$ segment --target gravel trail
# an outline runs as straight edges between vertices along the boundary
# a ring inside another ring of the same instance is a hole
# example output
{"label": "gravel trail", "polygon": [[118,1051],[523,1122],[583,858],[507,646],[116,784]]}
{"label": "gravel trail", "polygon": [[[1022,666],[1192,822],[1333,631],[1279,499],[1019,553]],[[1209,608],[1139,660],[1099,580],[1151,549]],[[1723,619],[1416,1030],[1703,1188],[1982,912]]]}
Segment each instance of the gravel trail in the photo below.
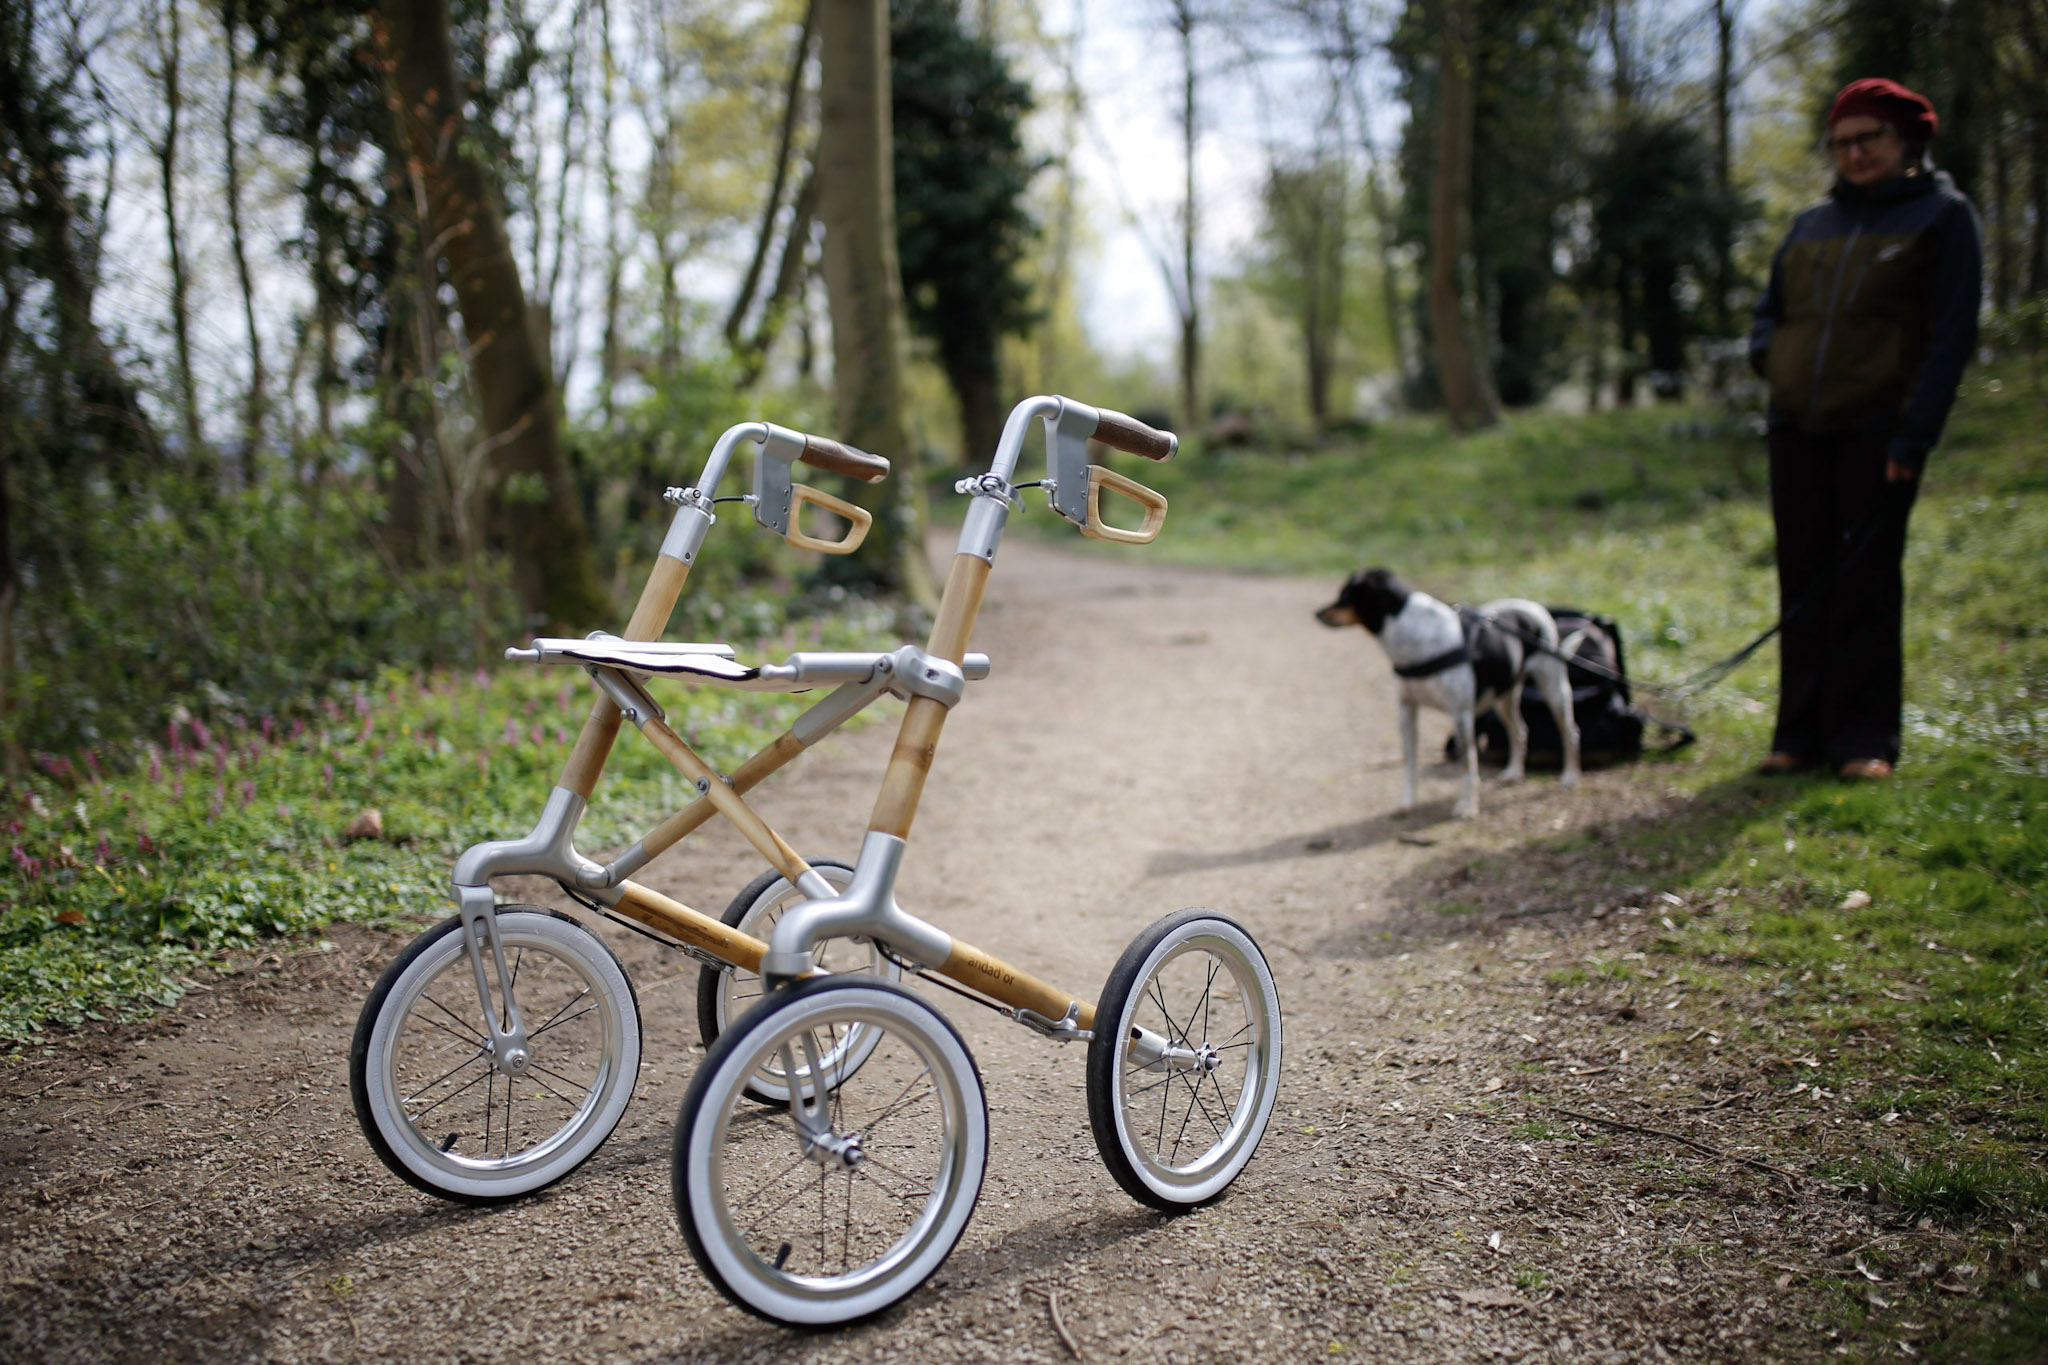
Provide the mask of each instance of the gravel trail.
{"label": "gravel trail", "polygon": [[[1560,828],[1656,817],[1668,797],[1643,770],[1596,773],[1574,794],[1542,776],[1512,791],[1488,784],[1477,824],[1450,822],[1451,769],[1429,772],[1421,812],[1392,817],[1399,776],[1391,675],[1365,638],[1312,621],[1331,584],[1160,567],[1140,554],[1076,554],[1015,537],[1004,547],[975,643],[996,665],[950,719],[906,862],[901,901],[955,934],[1092,999],[1121,947],[1153,918],[1195,904],[1236,914],[1265,946],[1286,1006],[1286,1078],[1263,1150],[1222,1203],[1184,1218],[1158,1217],[1124,1197],[1101,1166],[1086,1121],[1082,1047],[1060,1047],[954,997],[933,995],[973,1048],[988,1088],[994,1144],[975,1222],[933,1283],[874,1322],[827,1335],[787,1332],[731,1309],[697,1274],[674,1224],[667,1157],[679,1100],[697,1062],[694,963],[607,926],[639,990],[648,1056],[632,1108],[610,1143],[576,1175],[537,1198],[489,1210],[458,1209],[415,1193],[385,1172],[357,1131],[347,1095],[346,1054],[360,1001],[403,938],[354,930],[253,963],[148,1025],[97,1028],[32,1054],[0,1077],[0,1359],[11,1361],[974,1361],[1335,1359],[1584,1361],[1819,1356],[1802,1288],[1860,1216],[1770,1173],[1617,1128],[1544,1133],[1532,1124],[1534,1090],[1586,1111],[1648,1091],[1670,1107],[1743,1090],[1733,1062],[1708,1059],[1678,1087],[1599,1060],[1670,1024],[1599,998],[1567,1020],[1539,978],[1594,922],[1545,912],[1541,884],[1516,885],[1517,847]],[[757,804],[808,855],[854,852],[895,727],[878,725],[835,739],[762,788]],[[646,875],[659,889],[715,914],[759,864],[731,831],[714,826]],[[1482,926],[1432,912],[1431,898],[1475,868],[1520,898]],[[1741,1133],[1687,1132],[1732,1152]]]}

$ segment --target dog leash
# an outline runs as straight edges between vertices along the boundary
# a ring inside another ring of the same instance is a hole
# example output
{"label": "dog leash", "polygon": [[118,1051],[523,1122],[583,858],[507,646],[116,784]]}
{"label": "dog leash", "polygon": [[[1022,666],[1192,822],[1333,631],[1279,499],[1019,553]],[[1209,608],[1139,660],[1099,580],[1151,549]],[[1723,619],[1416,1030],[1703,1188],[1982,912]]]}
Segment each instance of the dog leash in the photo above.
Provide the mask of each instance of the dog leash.
{"label": "dog leash", "polygon": [[1781,632],[1785,624],[1841,579],[1874,537],[1881,520],[1874,514],[1859,530],[1850,551],[1825,578],[1816,583],[1797,601],[1783,612],[1770,627],[1734,653],[1703,668],[1671,685],[1631,679],[1594,661],[1570,657],[1508,621],[1488,616],[1474,608],[1461,605],[1455,609],[1469,621],[1485,621],[1512,635],[1530,647],[1602,679],[1673,700],[1685,699],[1716,685],[1730,675],[1766,643]]}

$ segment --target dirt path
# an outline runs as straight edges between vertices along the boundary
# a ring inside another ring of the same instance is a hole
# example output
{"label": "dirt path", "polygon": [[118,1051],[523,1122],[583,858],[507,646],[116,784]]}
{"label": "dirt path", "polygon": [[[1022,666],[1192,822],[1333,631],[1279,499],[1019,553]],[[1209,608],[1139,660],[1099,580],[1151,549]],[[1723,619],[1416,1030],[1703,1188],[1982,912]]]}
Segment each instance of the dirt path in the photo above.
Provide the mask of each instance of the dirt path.
{"label": "dirt path", "polygon": [[[1132,1204],[1102,1170],[1086,1125],[1082,1048],[1062,1048],[946,997],[987,1079],[995,1143],[976,1221],[936,1282],[871,1325],[818,1337],[784,1332],[732,1310],[698,1277],[676,1231],[667,1182],[673,1117],[696,1060],[692,963],[607,928],[638,986],[651,1059],[619,1133],[579,1174],[539,1198],[488,1211],[458,1209],[415,1194],[387,1174],[358,1135],[347,1097],[346,1049],[364,991],[400,940],[352,931],[225,979],[153,1025],[90,1031],[0,1074],[0,1359],[15,1361],[1067,1360],[1047,1297],[1086,1360],[1487,1359],[1581,1361],[1823,1355],[1810,1310],[1829,1262],[1876,1229],[1841,1201],[1800,1197],[1795,1181],[1625,1129],[1559,1129],[1531,1116],[1535,1090],[1587,1112],[1649,1092],[1712,1151],[1742,1145],[1707,1128],[1743,1080],[1713,1057],[1685,1077],[1630,1072],[1630,1038],[1683,1022],[1584,994],[1562,1015],[1540,965],[1598,927],[1530,917],[1459,943],[1456,923],[1412,908],[1424,888],[1552,828],[1639,815],[1662,799],[1643,772],[1598,773],[1575,795],[1542,778],[1514,792],[1488,787],[1478,825],[1449,823],[1450,773],[1432,774],[1417,817],[1392,820],[1398,757],[1388,670],[1360,636],[1312,623],[1328,585],[1160,568],[1138,556],[1074,556],[1015,539],[1005,548],[976,643],[997,665],[951,719],[907,863],[902,900],[963,937],[1092,997],[1123,943],[1154,917],[1196,903],[1237,913],[1266,947],[1287,1006],[1286,1084],[1272,1133],[1233,1193],[1212,1209],[1169,1221]],[[808,854],[852,853],[893,727],[843,737],[764,790],[761,806]],[[722,830],[689,862],[658,867],[655,884],[713,913],[756,870],[754,855]]]}

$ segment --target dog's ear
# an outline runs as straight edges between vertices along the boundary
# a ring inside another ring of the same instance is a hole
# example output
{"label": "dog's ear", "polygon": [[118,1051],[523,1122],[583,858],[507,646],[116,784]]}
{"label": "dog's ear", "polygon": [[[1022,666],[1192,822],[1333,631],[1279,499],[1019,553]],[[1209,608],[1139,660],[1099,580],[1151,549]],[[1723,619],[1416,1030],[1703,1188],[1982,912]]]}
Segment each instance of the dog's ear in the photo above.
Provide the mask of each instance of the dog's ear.
{"label": "dog's ear", "polygon": [[1358,571],[1349,578],[1339,596],[1339,603],[1349,609],[1356,622],[1375,634],[1379,633],[1388,618],[1401,612],[1411,594],[1409,589],[1388,569],[1375,567]]}

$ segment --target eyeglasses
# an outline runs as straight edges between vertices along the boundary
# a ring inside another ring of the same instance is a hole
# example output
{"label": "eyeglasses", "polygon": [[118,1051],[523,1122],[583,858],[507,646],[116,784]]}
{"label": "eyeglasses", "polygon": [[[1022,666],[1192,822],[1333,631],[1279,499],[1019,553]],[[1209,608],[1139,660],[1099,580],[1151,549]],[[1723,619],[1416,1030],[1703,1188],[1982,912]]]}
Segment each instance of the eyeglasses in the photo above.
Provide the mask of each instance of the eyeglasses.
{"label": "eyeglasses", "polygon": [[1823,145],[1833,155],[1839,157],[1853,151],[1870,151],[1894,132],[1889,126],[1881,126],[1858,134],[1827,138]]}

